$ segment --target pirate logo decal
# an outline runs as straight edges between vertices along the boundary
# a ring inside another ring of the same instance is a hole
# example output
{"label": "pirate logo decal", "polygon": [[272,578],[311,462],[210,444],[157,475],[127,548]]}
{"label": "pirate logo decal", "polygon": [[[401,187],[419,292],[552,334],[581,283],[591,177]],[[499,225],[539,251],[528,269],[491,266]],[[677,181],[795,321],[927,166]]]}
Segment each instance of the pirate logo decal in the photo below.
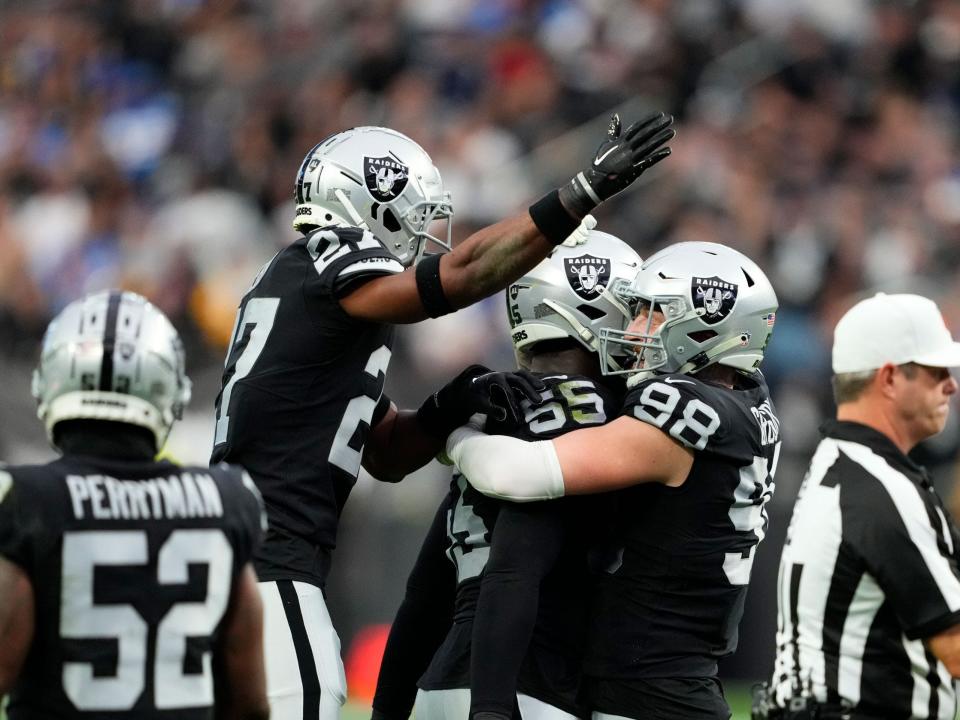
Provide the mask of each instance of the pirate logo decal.
{"label": "pirate logo decal", "polygon": [[375,200],[386,203],[396,199],[403,191],[407,184],[409,177],[409,167],[391,157],[384,156],[376,158],[364,157],[364,176],[366,188]]}
{"label": "pirate logo decal", "polygon": [[576,258],[564,258],[564,263],[567,279],[575,293],[584,300],[591,301],[599,297],[609,282],[611,267],[610,258],[600,258],[590,255],[584,255]]}
{"label": "pirate logo decal", "polygon": [[714,276],[709,278],[692,277],[691,294],[694,308],[698,311],[701,320],[709,325],[713,325],[725,319],[730,313],[736,302],[738,286],[720,279],[719,277]]}

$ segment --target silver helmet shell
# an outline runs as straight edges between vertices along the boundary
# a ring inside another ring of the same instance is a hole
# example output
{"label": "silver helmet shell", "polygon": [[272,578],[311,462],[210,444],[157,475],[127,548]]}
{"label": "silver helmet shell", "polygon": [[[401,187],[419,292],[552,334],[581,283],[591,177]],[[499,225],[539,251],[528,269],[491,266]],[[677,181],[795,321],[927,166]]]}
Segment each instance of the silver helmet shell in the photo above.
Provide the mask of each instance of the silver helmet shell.
{"label": "silver helmet shell", "polygon": [[[444,191],[440,173],[421,146],[408,137],[391,129],[379,127],[357,127],[331,136],[312,148],[302,162],[296,180],[294,230],[305,232],[312,228],[332,225],[365,227],[375,234],[405,267],[413,265],[420,259],[429,240],[444,250],[451,249],[453,211],[449,193]],[[446,228],[444,236],[431,234],[432,225],[438,223]]]}
{"label": "silver helmet shell", "polygon": [[[663,313],[663,322],[656,328],[652,328],[653,313],[649,313],[646,328],[624,330],[608,329],[602,331],[601,359],[607,374],[632,374],[639,380],[655,374],[682,373],[693,374],[715,363],[751,372],[759,366],[774,326],[778,301],[772,285],[758,265],[741,253],[725,245],[703,242],[685,242],[672,245],[649,257],[632,283],[614,288],[617,294],[634,308],[651,307]],[[626,370],[620,361],[626,349],[635,359]]]}
{"label": "silver helmet shell", "polygon": [[561,245],[529,272],[506,289],[508,315],[511,325],[514,348],[517,352],[540,341],[570,337],[577,341],[590,352],[598,352],[600,348],[600,332],[605,328],[623,330],[632,317],[629,307],[609,290],[615,283],[631,281],[640,268],[642,260],[639,254],[619,238],[599,230],[590,230],[585,243],[572,247]]}
{"label": "silver helmet shell", "polygon": [[38,415],[53,443],[55,426],[62,421],[80,419],[114,421],[143,427],[153,432],[158,450],[162,447],[174,421],[180,418],[191,394],[191,383],[185,373],[184,351],[179,335],[165,315],[143,297],[131,292],[105,291],[89,295],[70,304],[53,319],[45,332],[39,364],[33,375],[32,392],[38,403]]}

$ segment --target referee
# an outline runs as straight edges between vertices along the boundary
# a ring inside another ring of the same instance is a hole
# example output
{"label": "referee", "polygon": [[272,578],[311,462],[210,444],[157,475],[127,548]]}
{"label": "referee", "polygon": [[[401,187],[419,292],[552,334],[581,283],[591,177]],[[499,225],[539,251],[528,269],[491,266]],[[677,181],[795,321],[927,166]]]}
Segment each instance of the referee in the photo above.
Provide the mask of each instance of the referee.
{"label": "referee", "polygon": [[880,293],[855,305],[840,320],[835,330],[832,360],[837,419],[827,422],[798,497],[779,568],[777,655],[768,698],[755,698],[755,718],[953,718],[958,707],[954,678],[960,677],[960,537],[924,470],[906,455],[917,443],[942,431],[957,383],[947,369],[960,365],[960,344],[954,342],[935,303],[918,295]]}

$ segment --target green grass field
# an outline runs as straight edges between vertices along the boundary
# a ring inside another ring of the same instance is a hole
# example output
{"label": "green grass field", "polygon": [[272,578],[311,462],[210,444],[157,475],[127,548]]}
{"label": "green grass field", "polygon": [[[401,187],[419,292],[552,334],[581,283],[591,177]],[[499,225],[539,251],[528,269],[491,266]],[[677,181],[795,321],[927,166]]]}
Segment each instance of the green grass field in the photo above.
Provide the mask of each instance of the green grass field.
{"label": "green grass field", "polygon": [[[749,688],[745,686],[727,684],[725,690],[733,712],[733,720],[749,720],[750,714],[750,701]],[[368,720],[370,716],[370,709],[365,705],[357,703],[348,702],[341,715],[341,720]],[[6,720],[6,714],[0,707],[0,720]]]}

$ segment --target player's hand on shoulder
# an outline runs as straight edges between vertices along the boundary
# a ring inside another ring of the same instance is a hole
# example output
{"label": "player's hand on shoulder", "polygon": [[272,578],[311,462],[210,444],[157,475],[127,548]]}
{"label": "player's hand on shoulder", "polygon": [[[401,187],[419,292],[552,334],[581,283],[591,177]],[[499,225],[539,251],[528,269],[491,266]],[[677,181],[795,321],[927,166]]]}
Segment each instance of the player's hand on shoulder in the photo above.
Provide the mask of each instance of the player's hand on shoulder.
{"label": "player's hand on shoulder", "polygon": [[467,422],[471,416],[479,413],[509,427],[518,425],[524,419],[521,404],[524,398],[537,405],[541,400],[541,394],[546,387],[540,379],[526,371],[512,372],[497,372],[480,365],[472,365],[463,371],[449,383],[424,401],[417,413],[418,420],[427,431],[438,437],[446,437],[451,431]]}
{"label": "player's hand on shoulder", "polygon": [[525,370],[520,370],[513,372],[491,372],[475,381],[478,403],[487,407],[484,412],[504,430],[514,429],[523,423],[525,414],[522,405],[524,400],[535,406],[543,402],[542,394],[546,389],[545,383],[535,375]]}

